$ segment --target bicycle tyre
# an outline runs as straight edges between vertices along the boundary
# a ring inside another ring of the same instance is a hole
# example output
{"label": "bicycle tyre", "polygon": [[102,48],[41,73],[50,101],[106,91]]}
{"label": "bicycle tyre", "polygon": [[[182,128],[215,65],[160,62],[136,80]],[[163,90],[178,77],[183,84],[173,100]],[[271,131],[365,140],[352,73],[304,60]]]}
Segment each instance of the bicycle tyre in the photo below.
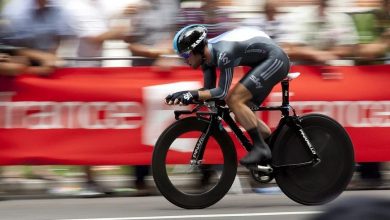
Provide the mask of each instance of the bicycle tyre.
{"label": "bicycle tyre", "polygon": [[166,158],[170,147],[176,138],[185,133],[193,131],[203,131],[207,128],[209,121],[205,119],[201,119],[196,117],[188,117],[177,121],[167,128],[160,136],[154,148],[152,159],[152,168],[154,181],[158,189],[166,199],[175,205],[187,209],[199,209],[208,207],[214,204],[224,197],[228,192],[234,181],[237,170],[237,157],[233,142],[232,141],[226,130],[217,128],[211,131],[211,135],[216,141],[221,149],[223,156],[223,167],[221,177],[214,187],[204,193],[198,194],[188,194],[177,189],[171,181],[166,170]]}
{"label": "bicycle tyre", "polygon": [[[345,190],[351,179],[354,171],[355,164],[353,146],[348,134],[340,124],[331,118],[327,116],[319,114],[311,114],[301,117],[301,124],[305,132],[315,148],[321,160],[319,164],[315,166],[310,165],[301,167],[287,167],[279,168],[275,173],[275,179],[278,185],[285,195],[291,199],[301,204],[308,205],[317,205],[324,204],[331,201],[340,195]],[[273,163],[278,165],[285,164],[303,163],[311,160],[311,155],[298,138],[294,130],[285,125],[276,139],[273,149]]]}

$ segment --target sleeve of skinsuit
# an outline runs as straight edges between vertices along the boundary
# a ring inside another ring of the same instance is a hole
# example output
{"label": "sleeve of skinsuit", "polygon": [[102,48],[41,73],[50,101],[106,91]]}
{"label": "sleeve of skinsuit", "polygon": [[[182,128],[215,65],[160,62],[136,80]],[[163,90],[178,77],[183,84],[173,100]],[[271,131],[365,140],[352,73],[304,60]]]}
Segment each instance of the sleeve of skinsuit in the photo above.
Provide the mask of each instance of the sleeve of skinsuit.
{"label": "sleeve of skinsuit", "polygon": [[216,87],[216,69],[217,68],[205,65],[203,66],[202,67],[204,80],[204,84],[203,88],[206,89],[212,89]]}
{"label": "sleeve of skinsuit", "polygon": [[218,87],[215,88],[210,90],[211,95],[213,99],[217,99],[221,100],[225,98],[227,96],[231,83],[232,83],[234,66],[233,59],[228,53],[224,52],[220,54],[219,55],[218,62],[218,66],[220,69],[220,76],[219,80]]}

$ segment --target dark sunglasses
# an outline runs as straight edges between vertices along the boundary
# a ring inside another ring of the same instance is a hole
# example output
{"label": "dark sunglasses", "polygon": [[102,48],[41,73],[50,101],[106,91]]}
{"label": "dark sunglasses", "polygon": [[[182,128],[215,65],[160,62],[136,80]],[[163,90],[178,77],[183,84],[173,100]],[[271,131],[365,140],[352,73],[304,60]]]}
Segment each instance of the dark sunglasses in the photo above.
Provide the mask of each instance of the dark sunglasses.
{"label": "dark sunglasses", "polygon": [[184,58],[185,59],[186,59],[190,58],[191,54],[191,51],[187,51],[180,54],[180,56]]}

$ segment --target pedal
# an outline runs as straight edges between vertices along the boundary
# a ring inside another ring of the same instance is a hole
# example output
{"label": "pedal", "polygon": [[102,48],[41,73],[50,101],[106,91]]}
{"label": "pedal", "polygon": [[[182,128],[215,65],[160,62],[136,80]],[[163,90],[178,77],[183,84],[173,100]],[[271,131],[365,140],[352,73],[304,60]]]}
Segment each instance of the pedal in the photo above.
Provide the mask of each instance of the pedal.
{"label": "pedal", "polygon": [[257,165],[257,170],[260,172],[268,173],[272,173],[273,172],[273,168],[268,165],[266,166]]}
{"label": "pedal", "polygon": [[258,171],[254,170],[250,170],[250,173],[253,179],[258,182],[264,184],[271,182],[273,179],[274,178],[273,173],[265,173]]}
{"label": "pedal", "polygon": [[260,165],[251,165],[247,167],[248,169],[253,170],[264,173],[269,174],[273,172],[273,168],[272,167],[268,165],[264,166]]}

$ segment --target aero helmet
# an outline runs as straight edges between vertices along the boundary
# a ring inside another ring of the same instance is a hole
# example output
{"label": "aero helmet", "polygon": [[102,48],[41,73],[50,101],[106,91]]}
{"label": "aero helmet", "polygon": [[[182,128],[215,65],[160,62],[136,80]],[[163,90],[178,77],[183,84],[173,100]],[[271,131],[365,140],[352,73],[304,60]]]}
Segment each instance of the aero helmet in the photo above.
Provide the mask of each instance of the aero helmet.
{"label": "aero helmet", "polygon": [[181,56],[185,58],[188,58],[191,51],[193,51],[197,53],[200,53],[204,47],[206,43],[207,29],[205,26],[197,24],[193,25],[190,25],[183,28],[179,31],[176,34],[173,40],[173,47],[176,52],[177,53]]}

